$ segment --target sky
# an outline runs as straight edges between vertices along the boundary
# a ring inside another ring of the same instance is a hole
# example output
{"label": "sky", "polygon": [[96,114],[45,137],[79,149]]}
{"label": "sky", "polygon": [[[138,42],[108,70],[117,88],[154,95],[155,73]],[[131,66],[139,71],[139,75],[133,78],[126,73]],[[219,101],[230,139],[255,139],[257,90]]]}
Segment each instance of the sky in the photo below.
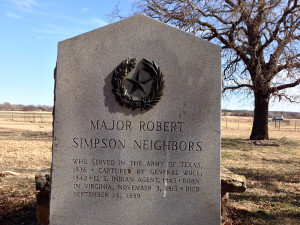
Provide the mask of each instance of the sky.
{"label": "sky", "polygon": [[[61,41],[106,25],[111,22],[109,16],[112,12],[116,4],[120,3],[119,7],[124,10],[124,14],[129,13],[131,8],[131,3],[135,0],[64,0],[0,0],[0,103],[9,102],[13,104],[53,105],[53,96],[54,84],[53,71],[55,67],[57,54],[57,43]],[[253,98],[245,97],[241,95],[233,95],[222,100],[222,109],[242,109],[253,110]],[[270,101],[270,110],[300,112],[300,104],[280,103]],[[290,91],[299,95],[300,91],[299,86]]]}

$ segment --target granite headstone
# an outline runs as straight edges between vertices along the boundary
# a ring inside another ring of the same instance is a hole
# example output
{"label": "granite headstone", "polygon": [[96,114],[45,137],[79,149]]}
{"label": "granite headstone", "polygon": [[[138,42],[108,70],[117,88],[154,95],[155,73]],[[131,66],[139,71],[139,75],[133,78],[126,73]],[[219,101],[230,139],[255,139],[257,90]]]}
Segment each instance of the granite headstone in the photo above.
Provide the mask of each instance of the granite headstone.
{"label": "granite headstone", "polygon": [[143,15],[136,15],[129,18],[58,43],[57,67],[55,71],[55,100],[52,175],[52,184],[50,206],[50,225],[74,224],[127,225],[177,225],[220,224],[220,116],[221,74],[220,47],[170,26]]}

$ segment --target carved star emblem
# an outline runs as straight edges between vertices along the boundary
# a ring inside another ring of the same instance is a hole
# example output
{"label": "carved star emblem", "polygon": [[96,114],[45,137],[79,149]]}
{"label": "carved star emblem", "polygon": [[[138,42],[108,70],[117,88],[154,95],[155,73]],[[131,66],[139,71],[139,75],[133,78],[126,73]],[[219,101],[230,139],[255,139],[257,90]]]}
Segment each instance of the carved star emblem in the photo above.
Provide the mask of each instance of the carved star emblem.
{"label": "carved star emblem", "polygon": [[142,81],[142,74],[139,69],[135,77],[136,78],[127,78],[127,80],[129,80],[132,84],[133,82],[133,86],[130,93],[132,94],[132,93],[138,89],[142,90],[146,95],[146,93],[145,84],[153,79],[150,79]]}

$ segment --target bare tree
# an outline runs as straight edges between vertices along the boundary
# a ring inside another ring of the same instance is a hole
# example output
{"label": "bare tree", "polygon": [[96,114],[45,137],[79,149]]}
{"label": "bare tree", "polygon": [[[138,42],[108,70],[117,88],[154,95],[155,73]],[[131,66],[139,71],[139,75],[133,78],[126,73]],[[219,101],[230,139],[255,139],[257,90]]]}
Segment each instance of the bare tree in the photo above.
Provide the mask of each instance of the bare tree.
{"label": "bare tree", "polygon": [[300,66],[300,33],[299,29],[300,21],[300,8],[298,0],[219,0],[213,1],[209,0],[138,0],[135,5],[137,6],[135,12],[143,13],[196,35],[202,38],[222,46],[223,70],[225,81],[224,91],[234,91],[241,89],[254,93],[254,117],[252,131],[250,138],[254,140],[263,139],[268,139],[268,111],[269,101],[271,97],[277,97],[280,99],[286,99],[292,102],[294,101],[293,96],[288,96],[284,90],[299,85],[300,81],[300,74],[299,70]]}
{"label": "bare tree", "polygon": [[8,102],[4,102],[3,104],[0,104],[0,110],[8,111],[12,109],[12,105]]}

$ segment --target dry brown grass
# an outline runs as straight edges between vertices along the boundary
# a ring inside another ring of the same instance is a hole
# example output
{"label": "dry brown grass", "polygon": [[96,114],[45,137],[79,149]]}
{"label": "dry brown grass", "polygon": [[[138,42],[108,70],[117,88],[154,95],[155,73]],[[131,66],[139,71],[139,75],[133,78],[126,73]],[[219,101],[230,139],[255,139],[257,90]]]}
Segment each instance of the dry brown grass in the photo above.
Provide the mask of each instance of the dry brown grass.
{"label": "dry brown grass", "polygon": [[[229,215],[234,219],[234,224],[300,224],[300,131],[288,130],[275,130],[272,123],[270,127],[270,138],[280,143],[280,147],[266,146],[257,146],[240,141],[249,138],[251,130],[252,120],[248,118],[230,117],[222,117],[222,164],[233,172],[246,176],[248,189],[244,194],[231,194]],[[50,166],[51,160],[51,145],[52,123],[15,122],[0,120],[0,224],[6,225],[19,224],[36,224],[35,213],[35,191],[34,174],[41,169]],[[18,172],[17,176],[9,175],[3,176],[3,171]]]}
{"label": "dry brown grass", "polygon": [[[0,224],[6,225],[17,224],[36,224],[35,213],[35,186],[34,177],[35,173],[43,168],[50,166],[51,160],[51,137],[52,123],[37,123],[17,122],[3,121],[0,121]],[[13,172],[18,174],[11,174],[8,172]]]}
{"label": "dry brown grass", "polygon": [[[251,143],[246,144],[243,140],[249,138],[251,130],[251,120],[246,118],[231,117],[231,127],[228,126],[229,123],[227,119],[227,128],[223,117],[222,132],[222,163],[225,167],[238,174],[246,176],[247,182],[247,191],[242,194],[231,194],[231,204],[230,211],[231,215],[234,219],[234,224],[300,224],[300,131],[295,131],[291,129],[280,130],[276,129],[270,125],[269,137],[280,144],[280,146],[256,146]],[[240,124],[238,128],[238,120]]]}
{"label": "dry brown grass", "polygon": [[[222,116],[222,138],[237,138],[248,139],[250,136],[252,127],[253,119],[249,117]],[[295,119],[291,119],[286,121],[281,121],[281,125],[279,129],[278,124],[280,122],[277,122],[277,127],[275,127],[275,123],[270,119],[271,124],[269,126],[269,139],[275,139],[286,138],[294,140],[300,140],[300,120]]]}

